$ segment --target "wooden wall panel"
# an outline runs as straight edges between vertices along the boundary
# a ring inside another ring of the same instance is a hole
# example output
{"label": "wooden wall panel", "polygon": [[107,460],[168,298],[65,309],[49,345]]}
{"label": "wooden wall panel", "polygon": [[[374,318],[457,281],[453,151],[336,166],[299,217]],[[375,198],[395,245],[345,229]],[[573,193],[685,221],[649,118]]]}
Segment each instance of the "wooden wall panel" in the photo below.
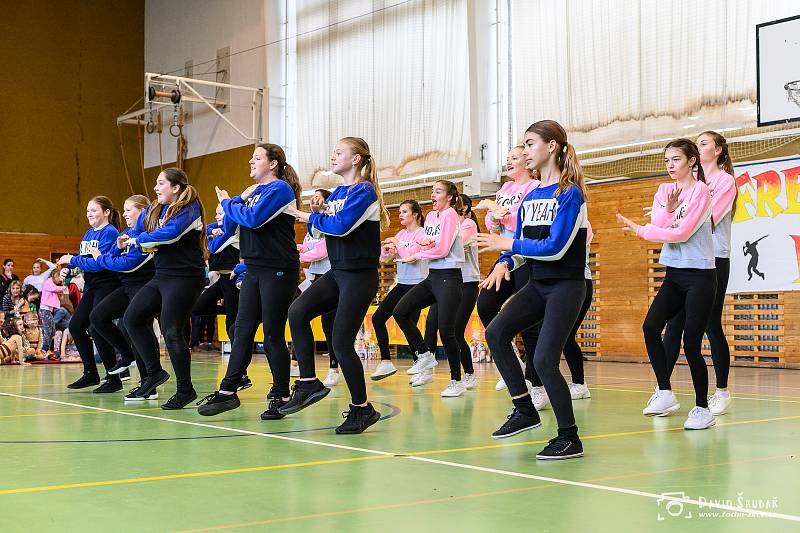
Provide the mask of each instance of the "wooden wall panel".
{"label": "wooden wall panel", "polygon": [[0,233],[0,253],[2,259],[9,258],[13,259],[15,263],[15,274],[22,280],[31,273],[31,267],[33,262],[40,257],[51,260],[65,253],[76,253],[82,236],[63,236],[43,234]]}

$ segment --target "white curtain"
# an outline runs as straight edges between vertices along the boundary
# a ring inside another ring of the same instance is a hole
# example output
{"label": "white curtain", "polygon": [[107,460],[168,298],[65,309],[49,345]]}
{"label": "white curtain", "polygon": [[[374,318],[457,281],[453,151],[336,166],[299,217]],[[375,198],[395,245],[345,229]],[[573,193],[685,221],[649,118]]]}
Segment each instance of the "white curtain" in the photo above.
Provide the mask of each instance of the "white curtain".
{"label": "white curtain", "polygon": [[358,135],[368,142],[383,179],[469,167],[469,108],[466,0],[338,0],[297,0],[297,23],[295,108],[298,168],[304,187],[333,185],[333,177],[325,175],[329,165],[329,155],[338,138]]}
{"label": "white curtain", "polygon": [[557,2],[550,0],[512,0],[511,19],[512,42],[511,47],[515,117],[520,133],[532,122],[547,118],[561,122],[578,148],[590,148],[684,135],[695,135],[705,129],[755,126],[756,89],[755,24],[800,13],[800,4],[795,0],[706,0],[699,2],[692,0],[569,0]]}

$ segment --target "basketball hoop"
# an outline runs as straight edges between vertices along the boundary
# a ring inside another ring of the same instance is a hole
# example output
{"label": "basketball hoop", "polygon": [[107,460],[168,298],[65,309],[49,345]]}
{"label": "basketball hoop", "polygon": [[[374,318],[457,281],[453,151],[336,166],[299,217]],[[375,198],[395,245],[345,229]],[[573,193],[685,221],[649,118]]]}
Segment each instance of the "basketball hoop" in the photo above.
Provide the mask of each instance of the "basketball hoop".
{"label": "basketball hoop", "polygon": [[786,83],[783,88],[787,91],[787,95],[788,99],[800,107],[800,80],[797,80]]}

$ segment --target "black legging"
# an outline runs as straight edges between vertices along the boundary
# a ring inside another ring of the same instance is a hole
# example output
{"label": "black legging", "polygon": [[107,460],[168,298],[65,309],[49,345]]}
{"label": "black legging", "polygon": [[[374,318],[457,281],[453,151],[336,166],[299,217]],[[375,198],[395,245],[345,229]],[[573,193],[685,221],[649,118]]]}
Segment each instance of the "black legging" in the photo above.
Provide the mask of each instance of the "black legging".
{"label": "black legging", "polygon": [[204,277],[189,277],[169,276],[156,273],[155,277],[144,285],[132,299],[123,317],[125,327],[144,362],[147,374],[152,377],[161,371],[159,345],[152,331],[152,320],[158,316],[161,330],[175,374],[178,394],[189,394],[194,391],[191,380],[190,351],[183,333],[195,304],[204,287]]}
{"label": "black legging", "polygon": [[289,306],[292,302],[298,284],[299,272],[295,269],[280,269],[252,266],[248,266],[241,288],[238,311],[235,324],[235,334],[232,346],[230,359],[225,376],[220,385],[220,390],[235,392],[252,359],[253,343],[259,324],[263,324],[264,350],[273,378],[273,393],[282,397],[289,396],[290,374],[290,357],[285,338],[285,330]]}
{"label": "black legging", "polygon": [[684,331],[684,349],[691,374],[696,396],[696,406],[707,407],[708,373],[705,362],[701,354],[701,340],[714,303],[716,288],[716,275],[713,269],[683,269],[667,267],[665,278],[647,313],[643,326],[644,337],[650,361],[658,382],[659,390],[671,390],[669,367],[661,334],[666,324],[682,310],[686,313]]}
{"label": "black legging", "polygon": [[[711,355],[716,377],[716,387],[720,389],[727,389],[730,364],[730,349],[724,331],[722,323],[722,316],[730,271],[730,259],[715,257],[717,286],[711,313],[705,331],[711,345]],[[681,339],[686,319],[685,313],[682,309],[667,325],[664,337],[664,345],[667,359],[668,369],[671,376],[679,355]]]}
{"label": "black legging", "polygon": [[99,335],[92,335],[90,315],[94,307],[120,286],[115,284],[106,284],[96,287],[87,284],[84,288],[82,297],[69,322],[69,331],[72,336],[81,358],[85,374],[99,377],[98,371],[94,356],[94,348],[92,342],[93,337],[107,373],[116,363],[116,358],[114,354],[114,347],[104,338]]}
{"label": "black legging", "polygon": [[[334,310],[321,315],[321,323],[326,342],[330,362],[329,367],[333,369],[338,368],[338,360],[336,357],[333,347],[333,326],[335,319],[336,311]],[[310,279],[312,284],[313,283],[322,277],[323,274],[310,274],[314,277]]]}
{"label": "black legging", "polygon": [[[131,340],[122,323],[115,325],[113,321],[122,318],[132,299],[144,284],[128,286],[124,285],[119,287],[96,305],[90,314],[91,325],[98,337],[103,338],[108,344],[113,346],[111,354],[104,357],[100,344],[98,347],[101,357],[116,360],[113,350],[118,351],[123,359],[127,361],[136,360],[142,383],[147,378],[147,372],[144,362]],[[157,340],[151,326],[147,332],[152,336],[151,343],[157,344]]]}
{"label": "black legging", "polygon": [[457,341],[455,331],[458,307],[462,296],[462,277],[460,269],[431,269],[427,277],[404,295],[395,307],[393,314],[396,322],[403,332],[411,348],[419,355],[430,350],[418,328],[415,318],[423,308],[436,304],[438,308],[437,321],[439,336],[447,354],[452,380],[461,381],[460,347]]}
{"label": "black legging", "polygon": [[226,318],[226,331],[230,340],[233,341],[234,332],[233,330],[237,314],[240,292],[235,285],[235,281],[231,279],[229,274],[221,273],[219,279],[202,292],[196,303],[192,312],[194,315],[211,316],[212,320],[216,320],[216,315],[218,311],[217,303],[220,299],[224,300],[224,306]]}
{"label": "black legging", "polygon": [[298,298],[294,301],[289,309],[289,323],[301,378],[315,378],[314,341],[311,320],[316,317],[335,310],[336,314],[333,325],[332,338],[333,349],[351,394],[353,404],[360,405],[367,401],[366,387],[362,365],[354,346],[355,340],[370,305],[377,293],[379,278],[377,268],[358,270],[331,270],[318,279]]}
{"label": "black legging", "polygon": [[[397,304],[403,296],[411,290],[415,285],[401,284],[396,284],[386,295],[377,308],[372,317],[373,330],[379,347],[381,359],[387,361],[391,360],[388,331],[386,327],[386,323],[391,316]],[[411,317],[415,324],[418,321],[420,313],[419,310]]]}
{"label": "black legging", "polygon": [[[485,329],[497,315],[505,302],[515,293],[520,290],[528,283],[530,275],[529,265],[525,263],[510,273],[511,281],[502,280],[498,291],[492,288],[480,290],[477,301],[477,312]],[[534,371],[532,362],[538,336],[538,330],[535,325],[524,329],[520,334],[525,350],[526,365],[525,370],[525,379],[532,381],[539,379],[533,377]]]}
{"label": "black legging", "polygon": [[505,382],[512,397],[521,396],[528,393],[523,372],[510,343],[519,332],[533,324],[542,322],[541,332],[533,356],[533,365],[541,378],[553,408],[560,429],[572,428],[575,424],[569,388],[559,369],[560,358],[570,332],[578,316],[585,294],[585,282],[581,280],[548,279],[544,280],[532,280],[512,296],[486,329],[486,339],[498,369]]}
{"label": "black legging", "polygon": [[[593,289],[593,283],[591,279],[585,279],[586,293],[577,319],[567,339],[563,352],[569,369],[571,374],[572,382],[576,384],[584,384],[585,380],[583,365],[583,354],[576,338],[577,332],[584,320],[592,301]],[[530,380],[533,386],[539,387],[543,385],[535,369],[526,367],[526,379]],[[541,323],[532,328],[538,341]]]}
{"label": "black legging", "polygon": [[[474,370],[470,348],[465,336],[466,328],[469,322],[478,297],[478,282],[467,282],[463,284],[462,295],[456,311],[455,328],[455,334],[459,349],[460,362],[465,374],[474,374]],[[438,321],[438,305],[431,306],[426,324],[426,339],[425,344],[430,348],[431,344],[428,339],[428,322],[433,321],[434,326]],[[435,336],[433,341],[435,350]]]}

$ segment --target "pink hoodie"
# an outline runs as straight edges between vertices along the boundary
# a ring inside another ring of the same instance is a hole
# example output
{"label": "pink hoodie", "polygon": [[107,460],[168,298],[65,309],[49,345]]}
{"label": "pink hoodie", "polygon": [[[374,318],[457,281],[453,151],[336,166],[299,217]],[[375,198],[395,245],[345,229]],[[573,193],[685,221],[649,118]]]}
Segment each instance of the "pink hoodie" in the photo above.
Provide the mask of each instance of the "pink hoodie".
{"label": "pink hoodie", "polygon": [[[420,227],[411,232],[405,229],[399,231],[395,237],[395,246],[390,248],[388,251],[382,249],[380,259],[383,263],[392,260],[396,256],[403,258],[408,258],[413,256],[423,248],[418,243],[425,238],[425,231],[424,227]],[[428,265],[426,261],[417,261],[410,263],[401,262],[397,263],[397,273],[396,280],[398,284],[407,285],[414,285],[424,280],[428,274]]]}
{"label": "pink hoodie", "polygon": [[425,220],[425,237],[435,242],[431,246],[415,253],[414,257],[418,260],[430,260],[429,267],[433,269],[442,269],[461,268],[464,261],[464,252],[460,232],[460,222],[458,213],[451,206],[441,212],[435,211],[429,212]]}
{"label": "pink hoodie", "polygon": [[496,203],[501,207],[509,208],[509,212],[499,220],[493,219],[491,211],[487,212],[485,219],[486,226],[490,231],[499,227],[503,235],[512,239],[516,230],[517,214],[523,198],[532,190],[538,187],[541,183],[537,180],[532,180],[522,184],[518,184],[512,181],[507,182],[496,192]]}
{"label": "pink hoodie", "polygon": [[57,309],[61,307],[59,295],[68,293],[67,287],[63,286],[59,286],[54,283],[50,277],[44,282],[41,294],[41,306],[50,308],[51,309]]}

